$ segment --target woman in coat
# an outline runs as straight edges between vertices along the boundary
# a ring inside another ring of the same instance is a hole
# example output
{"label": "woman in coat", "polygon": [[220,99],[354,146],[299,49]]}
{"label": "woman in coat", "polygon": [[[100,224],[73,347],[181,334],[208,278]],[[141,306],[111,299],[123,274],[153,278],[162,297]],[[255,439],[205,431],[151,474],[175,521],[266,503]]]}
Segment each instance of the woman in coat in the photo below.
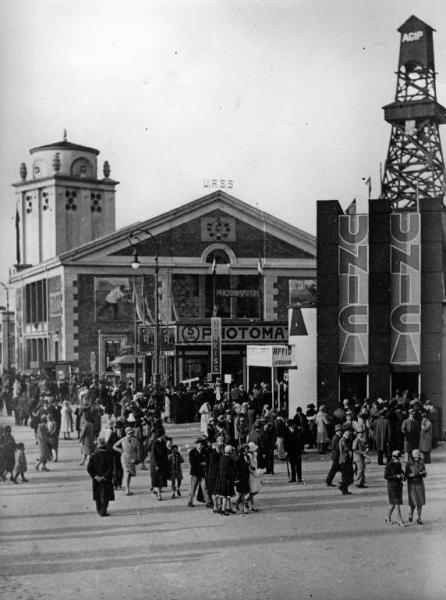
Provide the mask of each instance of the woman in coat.
{"label": "woman in coat", "polygon": [[37,428],[37,440],[39,448],[39,453],[36,465],[35,466],[36,470],[39,470],[39,466],[42,465],[41,471],[49,471],[45,464],[52,458],[51,451],[48,441],[47,418],[45,415],[41,417],[40,422]]}
{"label": "woman in coat", "polygon": [[92,484],[93,500],[95,501],[97,513],[102,517],[110,516],[107,510],[109,502],[114,500],[113,473],[113,460],[112,453],[108,447],[105,439],[100,437],[98,440],[98,449],[91,455],[88,463],[87,470],[92,480]]}
{"label": "woman in coat", "polygon": [[219,472],[219,478],[217,490],[217,494],[222,498],[221,514],[230,515],[230,499],[235,493],[234,485],[235,481],[235,464],[232,456],[233,446],[227,445],[224,449],[224,454],[220,457]]}
{"label": "woman in coat", "polygon": [[423,413],[420,428],[419,449],[422,454],[424,464],[430,464],[431,460],[430,455],[432,449],[433,443],[433,427],[431,421],[428,419],[427,414]]}
{"label": "woman in coat", "polygon": [[54,463],[58,462],[58,457],[59,435],[59,431],[54,416],[50,413],[48,414],[47,429],[48,443],[51,453],[55,452],[54,453]]}
{"label": "woman in coat", "polygon": [[71,407],[68,402],[69,401],[65,400],[62,407],[61,412],[61,432],[63,433],[64,439],[71,439],[70,434],[73,430],[73,416]]}
{"label": "woman in coat", "polygon": [[94,426],[90,419],[89,415],[87,414],[85,421],[80,432],[79,442],[82,446],[81,447],[81,454],[83,458],[79,465],[84,465],[87,457],[94,453]]}
{"label": "woman in coat", "polygon": [[13,480],[13,473],[15,462],[15,457],[16,443],[12,433],[11,427],[8,424],[4,429],[0,439],[0,476],[4,481],[8,472],[10,475],[10,479]]}
{"label": "woman in coat", "polygon": [[317,433],[316,436],[316,440],[319,454],[325,453],[326,445],[329,440],[328,431],[328,426],[329,422],[326,410],[323,404],[319,409],[317,414],[315,418],[316,428]]}
{"label": "woman in coat", "polygon": [[243,514],[249,513],[249,509],[247,505],[247,501],[250,493],[250,485],[249,481],[250,477],[250,466],[249,447],[247,444],[243,444],[240,449],[240,453],[237,461],[236,468],[237,472],[236,489],[239,495],[236,504],[236,508],[239,510],[241,503],[243,507]]}
{"label": "woman in coat", "polygon": [[401,515],[401,506],[403,502],[402,496],[404,476],[403,469],[400,460],[401,453],[398,449],[392,452],[391,461],[387,463],[385,468],[384,477],[387,481],[387,486],[390,508],[389,506],[388,516],[385,521],[389,524],[393,523],[391,518],[393,511],[396,507],[399,520],[398,525],[402,527],[406,526]]}
{"label": "woman in coat", "polygon": [[412,457],[406,465],[405,472],[408,488],[408,498],[410,510],[408,520],[412,523],[415,507],[417,511],[417,523],[421,525],[422,523],[421,517],[422,507],[426,502],[425,497],[425,492],[424,479],[426,476],[426,470],[423,462],[421,452],[417,449],[412,450]]}
{"label": "woman in coat", "polygon": [[216,513],[221,510],[221,505],[220,498],[217,493],[219,474],[220,459],[223,453],[224,443],[224,438],[219,436],[212,445],[212,449],[210,453],[206,484],[209,496],[212,500],[213,506],[213,512]]}
{"label": "woman in coat", "polygon": [[169,477],[169,466],[168,451],[165,439],[165,432],[163,428],[158,428],[155,433],[155,437],[152,443],[150,459],[150,469],[151,481],[153,493],[160,502],[162,499],[162,488],[167,485],[167,480]]}

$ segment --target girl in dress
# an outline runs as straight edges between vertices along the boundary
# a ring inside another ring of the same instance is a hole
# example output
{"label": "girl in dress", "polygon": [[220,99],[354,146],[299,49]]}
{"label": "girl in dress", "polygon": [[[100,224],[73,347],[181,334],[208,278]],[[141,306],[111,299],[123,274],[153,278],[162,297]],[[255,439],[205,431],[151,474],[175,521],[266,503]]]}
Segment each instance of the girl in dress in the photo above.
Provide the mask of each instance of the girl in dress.
{"label": "girl in dress", "polygon": [[257,450],[258,446],[252,442],[248,442],[248,450],[249,448],[248,456],[250,465],[249,478],[249,495],[248,499],[245,506],[253,512],[258,512],[255,501],[255,497],[260,491],[262,485],[261,483],[260,476],[257,463]]}
{"label": "girl in dress", "polygon": [[421,525],[422,523],[421,517],[422,507],[425,503],[425,492],[424,479],[427,474],[420,450],[416,449],[412,451],[412,459],[406,464],[405,473],[405,477],[407,481],[408,489],[408,498],[410,510],[408,521],[412,523],[415,507],[417,511],[417,523]]}

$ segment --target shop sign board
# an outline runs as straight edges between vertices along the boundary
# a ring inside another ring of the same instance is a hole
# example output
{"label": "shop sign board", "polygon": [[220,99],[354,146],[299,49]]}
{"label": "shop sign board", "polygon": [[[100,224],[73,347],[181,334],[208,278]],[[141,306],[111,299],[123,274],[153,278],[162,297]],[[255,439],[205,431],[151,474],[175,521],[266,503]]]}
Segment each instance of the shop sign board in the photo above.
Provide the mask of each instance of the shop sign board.
{"label": "shop sign board", "polygon": [[247,347],[247,366],[254,366],[275,368],[279,367],[288,368],[297,368],[294,351],[294,347],[286,345],[252,345]]}
{"label": "shop sign board", "polygon": [[[270,343],[286,343],[288,340],[288,326],[283,324],[260,324],[256,325],[230,324],[221,324],[221,340],[223,344]],[[202,324],[191,324],[178,327],[178,333],[177,342],[180,344],[207,344],[211,343],[212,330],[211,326]]]}
{"label": "shop sign board", "polygon": [[222,322],[221,318],[217,317],[213,317],[211,320],[211,373],[219,375],[221,372],[221,356],[222,326]]}

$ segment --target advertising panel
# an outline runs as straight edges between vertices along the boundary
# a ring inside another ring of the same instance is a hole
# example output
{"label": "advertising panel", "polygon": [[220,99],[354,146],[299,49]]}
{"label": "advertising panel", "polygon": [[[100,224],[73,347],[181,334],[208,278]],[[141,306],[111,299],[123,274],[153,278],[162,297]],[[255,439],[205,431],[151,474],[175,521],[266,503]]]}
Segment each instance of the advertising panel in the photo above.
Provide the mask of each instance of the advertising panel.
{"label": "advertising panel", "polygon": [[217,317],[213,317],[211,320],[211,373],[217,375],[221,374],[221,343],[222,323],[221,318]]}
{"label": "advertising panel", "polygon": [[339,344],[339,363],[349,365],[366,365],[368,361],[368,333],[369,321],[368,298],[369,246],[369,230],[368,215],[364,214],[339,215],[338,224],[338,234],[339,252],[338,256],[339,298],[338,304]]}
{"label": "advertising panel", "polygon": [[421,304],[421,261],[420,214],[413,212],[390,214],[391,250],[391,318],[391,363],[398,365],[416,365],[420,364]]}

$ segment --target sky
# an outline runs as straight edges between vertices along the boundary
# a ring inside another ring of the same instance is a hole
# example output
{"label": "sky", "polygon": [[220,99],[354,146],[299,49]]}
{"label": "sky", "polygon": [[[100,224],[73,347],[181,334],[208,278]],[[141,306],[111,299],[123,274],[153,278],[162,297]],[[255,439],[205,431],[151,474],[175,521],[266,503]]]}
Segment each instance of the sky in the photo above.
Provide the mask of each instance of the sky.
{"label": "sky", "polygon": [[62,140],[66,128],[69,141],[100,149],[99,164],[108,159],[112,177],[120,182],[116,195],[117,228],[149,218],[207,194],[204,179],[233,179],[232,195],[314,235],[316,231],[316,200],[337,198],[344,208],[356,197],[360,213],[367,208],[368,189],[364,182],[371,175],[373,197],[379,194],[379,165],[385,161],[391,126],[384,121],[382,106],[394,100],[400,36],[396,29],[413,14],[436,29],[434,36],[438,102],[446,104],[446,4],[445,0],[176,0],[2,0],[0,31],[0,206],[1,210],[0,281],[7,282],[9,266],[15,262],[15,196],[11,184],[19,180],[19,163],[31,164],[29,148]]}

